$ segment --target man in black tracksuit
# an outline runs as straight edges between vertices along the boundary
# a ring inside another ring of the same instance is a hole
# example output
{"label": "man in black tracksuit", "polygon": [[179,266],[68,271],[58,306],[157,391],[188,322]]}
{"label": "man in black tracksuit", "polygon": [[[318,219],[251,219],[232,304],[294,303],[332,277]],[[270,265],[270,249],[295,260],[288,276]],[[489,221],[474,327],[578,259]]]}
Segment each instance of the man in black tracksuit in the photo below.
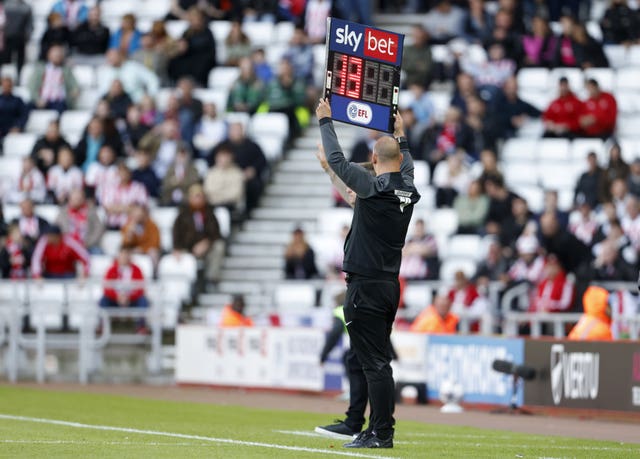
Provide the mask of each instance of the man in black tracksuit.
{"label": "man in black tracksuit", "polygon": [[398,276],[403,248],[414,205],[420,197],[413,184],[413,164],[404,133],[402,118],[397,114],[394,126],[394,137],[381,137],[374,146],[372,160],[376,178],[362,167],[349,162],[345,159],[333,127],[330,105],[323,98],[316,111],[319,121],[323,146],[331,169],[357,195],[351,229],[345,241],[343,269],[347,274],[347,293],[344,308],[345,321],[353,349],[361,363],[367,380],[371,413],[369,427],[344,447],[353,448],[393,448],[394,381],[390,364],[391,358],[390,333],[399,302],[399,287]]}

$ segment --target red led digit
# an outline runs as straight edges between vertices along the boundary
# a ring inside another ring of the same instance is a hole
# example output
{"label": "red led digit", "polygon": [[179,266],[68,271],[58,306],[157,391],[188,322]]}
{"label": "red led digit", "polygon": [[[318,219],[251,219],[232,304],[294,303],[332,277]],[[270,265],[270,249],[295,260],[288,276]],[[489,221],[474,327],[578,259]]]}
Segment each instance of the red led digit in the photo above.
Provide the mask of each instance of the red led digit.
{"label": "red led digit", "polygon": [[340,95],[344,95],[347,82],[347,58],[344,54],[334,53],[333,66],[332,93]]}
{"label": "red led digit", "polygon": [[350,56],[348,60],[347,85],[345,95],[349,97],[357,99],[360,98],[361,94],[362,66],[362,59],[354,56]]}

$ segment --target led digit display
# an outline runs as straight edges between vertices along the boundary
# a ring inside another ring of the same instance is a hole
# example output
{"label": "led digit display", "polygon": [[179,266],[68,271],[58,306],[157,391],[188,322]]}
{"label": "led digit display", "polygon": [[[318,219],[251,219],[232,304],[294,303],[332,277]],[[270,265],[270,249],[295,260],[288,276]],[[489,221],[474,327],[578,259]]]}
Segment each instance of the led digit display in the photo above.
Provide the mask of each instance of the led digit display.
{"label": "led digit display", "polygon": [[362,59],[354,56],[350,56],[348,61],[347,84],[345,95],[352,98],[360,98],[361,94],[362,65]]}
{"label": "led digit display", "polygon": [[335,53],[333,60],[333,70],[332,93],[340,95],[344,95],[347,81],[347,56],[339,53]]}

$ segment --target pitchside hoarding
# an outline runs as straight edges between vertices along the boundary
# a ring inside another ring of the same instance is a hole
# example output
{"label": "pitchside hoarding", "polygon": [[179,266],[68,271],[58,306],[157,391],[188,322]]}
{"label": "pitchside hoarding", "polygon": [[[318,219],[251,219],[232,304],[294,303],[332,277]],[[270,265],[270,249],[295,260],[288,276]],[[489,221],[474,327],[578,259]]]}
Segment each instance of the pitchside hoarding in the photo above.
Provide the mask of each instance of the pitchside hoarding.
{"label": "pitchside hoarding", "polygon": [[624,411],[640,411],[640,342],[586,342],[543,340],[529,340],[525,346],[525,363],[537,369],[538,374],[535,380],[525,382],[525,404],[569,408],[596,409]]}
{"label": "pitchside hoarding", "polygon": [[397,111],[404,35],[351,22],[329,17],[327,31],[327,55],[325,81],[325,97],[329,99],[332,111],[332,118],[338,121],[387,132],[393,132],[394,116]]}

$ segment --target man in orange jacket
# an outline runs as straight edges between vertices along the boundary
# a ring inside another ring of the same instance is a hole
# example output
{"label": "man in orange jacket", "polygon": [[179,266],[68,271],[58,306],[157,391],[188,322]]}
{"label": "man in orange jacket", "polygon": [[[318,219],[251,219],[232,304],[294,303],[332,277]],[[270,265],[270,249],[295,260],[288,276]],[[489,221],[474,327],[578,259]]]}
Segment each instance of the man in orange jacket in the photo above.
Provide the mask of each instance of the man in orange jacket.
{"label": "man in orange jacket", "polygon": [[244,311],[245,305],[243,295],[234,295],[232,303],[224,307],[222,314],[220,325],[222,327],[249,327],[253,326],[253,322],[251,318],[245,316]]}
{"label": "man in orange jacket", "polygon": [[603,288],[594,286],[590,286],[586,291],[583,297],[583,303],[584,313],[578,322],[571,331],[568,337],[571,340],[585,340],[590,341],[594,340],[601,341],[608,341],[612,340],[611,323],[611,311],[608,303],[609,295],[608,291]]}
{"label": "man in orange jacket", "polygon": [[451,299],[446,295],[437,295],[434,300],[433,304],[422,311],[411,324],[410,331],[421,333],[442,334],[455,334],[459,320],[457,316],[450,313],[451,305]]}

